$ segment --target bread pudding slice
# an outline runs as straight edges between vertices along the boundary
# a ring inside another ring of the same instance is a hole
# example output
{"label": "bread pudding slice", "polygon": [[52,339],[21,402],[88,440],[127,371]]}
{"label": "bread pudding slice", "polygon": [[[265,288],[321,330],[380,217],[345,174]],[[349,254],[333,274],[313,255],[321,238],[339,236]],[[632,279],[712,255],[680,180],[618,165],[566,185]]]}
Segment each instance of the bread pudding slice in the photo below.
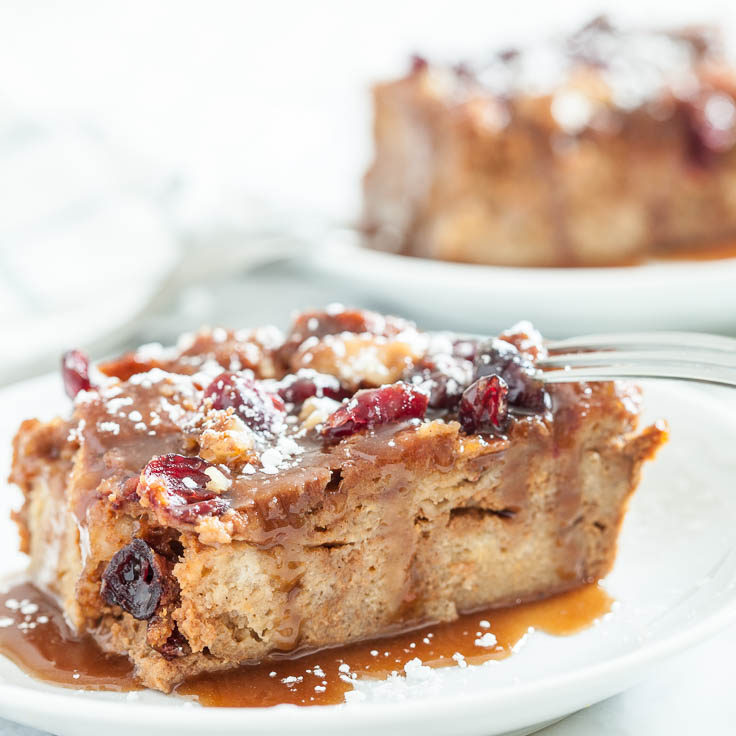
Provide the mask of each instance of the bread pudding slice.
{"label": "bread pudding slice", "polygon": [[736,238],[736,74],[727,61],[712,29],[686,29],[676,32],[617,29],[600,17],[567,39],[536,43],[527,48],[507,49],[483,61],[450,66],[416,58],[407,76],[374,87],[375,159],[365,178],[364,224],[369,246],[402,254],[473,263],[515,266],[590,266],[624,264],[685,252],[723,247]]}
{"label": "bread pudding slice", "polygon": [[640,392],[631,385],[608,382],[544,386],[535,374],[534,362],[545,350],[539,334],[524,323],[495,339],[473,340],[422,332],[401,319],[335,307],[300,315],[285,338],[272,328],[246,331],[206,330],[184,338],[175,349],[146,347],[90,370],[81,354],[66,354],[63,376],[74,401],[70,418],[24,421],[15,438],[11,480],[23,490],[26,502],[17,516],[33,582],[55,597],[77,630],[91,632],[106,650],[128,654],[143,685],[167,692],[186,677],[290,652],[294,654],[374,637],[434,621],[449,621],[464,611],[534,600],[602,578],[613,564],[619,526],[643,465],[665,439],[659,424],[637,432]]}

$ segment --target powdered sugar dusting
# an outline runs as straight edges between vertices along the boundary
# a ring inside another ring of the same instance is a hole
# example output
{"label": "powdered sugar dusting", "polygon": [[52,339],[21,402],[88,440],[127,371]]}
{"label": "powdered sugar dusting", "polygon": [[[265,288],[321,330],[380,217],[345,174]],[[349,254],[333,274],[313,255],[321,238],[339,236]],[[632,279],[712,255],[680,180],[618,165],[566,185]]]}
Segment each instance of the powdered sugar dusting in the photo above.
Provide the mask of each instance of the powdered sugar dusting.
{"label": "powdered sugar dusting", "polygon": [[161,361],[161,362],[175,358],[177,352],[176,348],[165,348],[161,343],[155,342],[140,345],[135,353],[136,359],[143,363],[154,361]]}
{"label": "powdered sugar dusting", "polygon": [[483,648],[488,648],[493,647],[497,644],[497,640],[494,634],[487,632],[482,634],[475,639],[475,646]]}
{"label": "powdered sugar dusting", "polygon": [[134,400],[131,396],[122,396],[110,399],[105,402],[107,413],[113,415],[119,415],[125,418],[125,415],[121,411],[123,407],[133,404]]}
{"label": "powdered sugar dusting", "polygon": [[101,432],[110,433],[117,436],[120,432],[120,426],[117,422],[109,421],[105,421],[97,423],[97,429]]}

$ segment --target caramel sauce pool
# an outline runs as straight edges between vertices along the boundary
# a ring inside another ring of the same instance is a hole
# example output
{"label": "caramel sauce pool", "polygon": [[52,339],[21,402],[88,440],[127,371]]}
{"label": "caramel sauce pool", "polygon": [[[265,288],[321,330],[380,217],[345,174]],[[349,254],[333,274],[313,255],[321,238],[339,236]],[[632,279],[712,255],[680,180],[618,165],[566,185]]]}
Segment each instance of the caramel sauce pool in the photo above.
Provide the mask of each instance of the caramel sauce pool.
{"label": "caramel sauce pool", "polygon": [[29,674],[39,679],[62,686],[95,690],[129,691],[141,688],[133,677],[133,669],[128,657],[104,653],[89,633],[77,638],[67,624],[57,604],[30,583],[19,583],[0,595],[0,652]]}
{"label": "caramel sauce pool", "polygon": [[[690,245],[669,251],[649,253],[646,257],[638,257],[610,262],[597,263],[594,267],[606,268],[636,267],[646,264],[697,261],[703,262],[723,260],[736,258],[736,240],[730,241]],[[579,268],[584,270],[592,266],[582,265],[575,261],[566,261],[553,265],[548,268]]]}
{"label": "caramel sauce pool", "polygon": [[[613,600],[598,585],[588,585],[538,602],[465,615],[450,623],[432,625],[388,637],[322,651],[292,659],[277,659],[222,672],[201,675],[181,684],[175,691],[182,695],[195,696],[203,706],[252,707],[282,704],[319,705],[343,703],[346,692],[353,690],[353,678],[384,679],[393,673],[402,673],[405,664],[416,657],[430,667],[456,666],[461,658],[470,665],[508,657],[517,643],[532,629],[563,636],[579,632],[610,611]],[[26,672],[39,679],[62,686],[98,690],[126,691],[140,689],[133,676],[131,665],[126,657],[104,653],[90,635],[74,636],[55,602],[28,583],[21,583],[0,594],[0,651]]]}
{"label": "caramel sauce pool", "polygon": [[736,258],[736,241],[728,241],[699,247],[695,246],[668,254],[657,256],[664,261],[680,261],[684,260],[707,261]]}

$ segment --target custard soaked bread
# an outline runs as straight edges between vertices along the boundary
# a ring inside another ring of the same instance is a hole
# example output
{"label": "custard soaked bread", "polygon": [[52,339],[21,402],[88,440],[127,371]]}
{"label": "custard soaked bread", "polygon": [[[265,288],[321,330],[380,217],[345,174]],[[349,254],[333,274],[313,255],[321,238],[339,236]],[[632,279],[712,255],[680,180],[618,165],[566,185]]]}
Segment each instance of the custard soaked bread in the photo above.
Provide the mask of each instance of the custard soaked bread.
{"label": "custard soaked bread", "polygon": [[501,52],[485,60],[452,67],[416,59],[408,76],[375,87],[375,160],[365,179],[365,225],[370,246],[403,254],[466,262],[518,266],[615,265],[727,243],[736,239],[736,78],[711,31],[687,29],[678,32],[622,31],[599,18],[569,38]]}
{"label": "custard soaked bread", "polygon": [[286,339],[273,329],[242,331],[210,330],[184,338],[176,349],[144,349],[90,370],[80,354],[67,354],[64,367],[67,388],[74,396],[71,418],[24,421],[16,437],[12,480],[23,489],[26,501],[17,517],[33,580],[56,597],[76,629],[91,631],[105,648],[130,655],[143,684],[166,691],[188,676],[264,658],[275,652],[301,651],[373,637],[424,622],[450,620],[465,610],[532,600],[600,578],[612,567],[620,522],[644,461],[652,456],[665,437],[658,425],[636,432],[640,392],[629,384],[607,383],[543,386],[534,376],[534,361],[545,350],[538,334],[524,324],[493,340],[475,341],[422,333],[406,321],[372,313],[336,308],[300,315]]}

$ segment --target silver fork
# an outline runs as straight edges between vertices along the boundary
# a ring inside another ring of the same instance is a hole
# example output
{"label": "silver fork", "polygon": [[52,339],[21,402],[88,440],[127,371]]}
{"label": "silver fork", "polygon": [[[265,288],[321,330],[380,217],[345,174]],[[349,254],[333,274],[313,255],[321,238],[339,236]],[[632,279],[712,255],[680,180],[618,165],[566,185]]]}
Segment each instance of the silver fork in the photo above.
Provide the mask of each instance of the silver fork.
{"label": "silver fork", "polygon": [[676,379],[732,386],[736,386],[736,339],[708,334],[681,332],[641,332],[582,336],[547,343],[549,356],[537,361],[541,380],[550,383],[610,380],[620,378],[653,378]]}

